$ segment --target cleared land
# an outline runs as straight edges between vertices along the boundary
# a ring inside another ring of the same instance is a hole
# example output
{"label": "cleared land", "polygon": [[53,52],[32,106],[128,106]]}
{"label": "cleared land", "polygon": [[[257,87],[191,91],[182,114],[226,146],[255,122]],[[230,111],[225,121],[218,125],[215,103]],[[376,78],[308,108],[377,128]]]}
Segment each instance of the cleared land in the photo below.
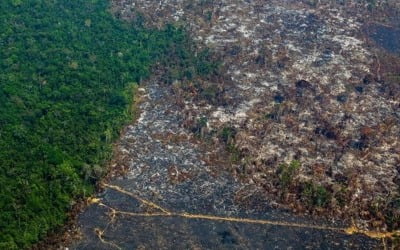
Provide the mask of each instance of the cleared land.
{"label": "cleared land", "polygon": [[[127,129],[116,150],[113,170],[107,183],[118,187],[122,193],[105,185],[98,202],[89,207],[80,218],[83,238],[73,246],[84,249],[92,247],[204,248],[261,248],[272,244],[276,246],[366,248],[381,247],[382,241],[372,238],[390,235],[370,233],[398,230],[400,213],[399,186],[400,143],[399,100],[400,92],[398,42],[385,43],[386,29],[397,31],[399,26],[396,3],[378,2],[373,5],[367,3],[322,1],[151,1],[114,1],[113,13],[124,20],[144,20],[147,27],[161,27],[169,22],[186,27],[199,48],[208,48],[211,58],[220,62],[219,71],[188,79],[180,74],[179,81],[170,81],[170,75],[179,73],[173,70],[166,76],[161,69],[144,85],[140,119]],[[238,220],[273,221],[287,226],[248,224],[237,224]],[[139,199],[154,202],[174,216],[142,204]],[[372,237],[360,235],[347,236],[345,229],[352,226]],[[307,226],[303,228],[290,227],[290,223]],[[136,198],[126,197],[126,192],[134,193]]]}

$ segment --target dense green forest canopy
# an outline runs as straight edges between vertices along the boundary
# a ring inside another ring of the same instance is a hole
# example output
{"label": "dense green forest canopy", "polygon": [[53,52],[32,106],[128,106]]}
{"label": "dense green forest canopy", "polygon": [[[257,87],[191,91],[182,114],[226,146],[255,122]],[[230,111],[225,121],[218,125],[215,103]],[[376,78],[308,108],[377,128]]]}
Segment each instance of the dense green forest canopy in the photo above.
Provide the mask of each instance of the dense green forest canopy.
{"label": "dense green forest canopy", "polygon": [[204,61],[207,53],[200,53],[200,58],[196,58],[189,47],[188,38],[183,30],[169,26],[162,30],[145,28],[138,23],[125,23],[115,18],[110,14],[107,0],[1,0],[0,6],[0,249],[24,248],[39,240],[48,232],[64,222],[66,218],[66,213],[74,199],[86,196],[93,191],[93,185],[102,172],[101,166],[110,157],[112,140],[116,138],[119,130],[131,117],[129,108],[132,101],[132,92],[136,83],[149,76],[151,67],[156,62],[169,62],[172,57],[180,59],[180,66],[191,70],[173,70],[181,77],[207,73],[212,67]]}

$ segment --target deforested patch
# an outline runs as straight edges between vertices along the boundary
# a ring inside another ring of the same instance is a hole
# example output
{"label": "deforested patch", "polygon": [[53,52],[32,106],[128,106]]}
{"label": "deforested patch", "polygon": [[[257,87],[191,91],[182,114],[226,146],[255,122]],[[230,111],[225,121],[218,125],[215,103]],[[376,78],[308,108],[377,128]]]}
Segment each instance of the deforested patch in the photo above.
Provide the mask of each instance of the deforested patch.
{"label": "deforested patch", "polygon": [[[378,25],[372,26],[372,42],[366,37],[363,28],[370,20],[374,20],[390,6],[398,6],[392,1],[374,1],[375,6],[354,1],[271,1],[267,4],[261,1],[189,1],[183,0],[165,1],[131,0],[127,1],[114,1],[114,9],[123,17],[129,19],[137,13],[141,13],[148,18],[148,25],[159,27],[163,23],[173,22],[177,25],[185,23],[200,47],[211,49],[221,61],[222,71],[218,77],[200,84],[204,88],[187,88],[178,95],[184,99],[182,122],[201,138],[208,140],[210,155],[218,155],[234,159],[227,168],[240,186],[250,185],[253,192],[262,193],[271,204],[281,204],[295,211],[319,214],[330,214],[337,218],[353,219],[361,228],[373,227],[386,230],[400,227],[395,205],[399,195],[399,174],[396,168],[400,163],[399,150],[400,146],[399,87],[399,58],[392,52],[398,49],[396,29]],[[224,128],[235,128],[235,135],[226,142],[220,136]],[[293,162],[297,162],[301,165],[288,178],[284,177]],[[384,55],[378,44],[390,52]],[[199,121],[206,118],[204,127]]]}

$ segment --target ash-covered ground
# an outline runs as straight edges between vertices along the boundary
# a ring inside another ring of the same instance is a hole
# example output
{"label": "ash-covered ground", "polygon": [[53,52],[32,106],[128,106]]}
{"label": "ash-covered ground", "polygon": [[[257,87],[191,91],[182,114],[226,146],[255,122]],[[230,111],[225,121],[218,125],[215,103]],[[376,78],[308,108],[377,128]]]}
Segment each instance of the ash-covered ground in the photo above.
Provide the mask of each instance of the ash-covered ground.
{"label": "ash-covered ground", "polygon": [[172,0],[166,1],[122,0],[113,2],[113,13],[128,21],[142,16],[149,26],[161,27],[167,23],[185,26],[200,48],[209,48],[222,64],[218,77],[177,82],[167,86],[156,76],[144,84],[141,115],[138,121],[130,126],[119,143],[114,166],[122,176],[114,176],[109,183],[176,213],[187,213],[239,218],[246,218],[339,228],[339,230],[251,224],[175,217],[137,217],[117,212],[148,213],[146,206],[122,193],[109,188],[99,195],[101,202],[89,207],[80,218],[84,239],[75,245],[80,249],[105,248],[161,248],[165,249],[208,248],[263,249],[271,246],[301,248],[380,248],[380,242],[360,235],[348,236],[341,229],[354,224],[358,229],[382,231],[398,230],[400,225],[400,35],[399,4],[394,1],[350,1]]}
{"label": "ash-covered ground", "polygon": [[[148,83],[142,92],[141,115],[135,124],[128,127],[124,136],[118,146],[114,167],[108,182],[103,184],[104,191],[90,201],[91,205],[80,215],[79,220],[81,238],[72,244],[71,249],[252,249],[285,248],[302,249],[307,248],[322,249],[334,247],[348,249],[373,249],[381,247],[381,241],[361,234],[350,235],[346,232],[348,225],[341,221],[307,216],[293,215],[289,211],[271,206],[266,196],[255,194],[252,188],[235,178],[229,170],[229,162],[205,159],[213,158],[214,148],[201,141],[183,126],[185,116],[177,102],[177,97],[169,86],[161,85],[155,80]],[[237,199],[244,196],[252,203],[244,206]]]}

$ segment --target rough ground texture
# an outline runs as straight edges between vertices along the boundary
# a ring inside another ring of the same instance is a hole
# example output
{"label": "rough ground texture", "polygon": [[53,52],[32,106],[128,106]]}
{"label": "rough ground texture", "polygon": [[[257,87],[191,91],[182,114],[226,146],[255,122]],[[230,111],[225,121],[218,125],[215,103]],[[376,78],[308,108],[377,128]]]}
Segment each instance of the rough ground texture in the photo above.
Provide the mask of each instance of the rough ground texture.
{"label": "rough ground texture", "polygon": [[[146,97],[141,106],[142,114],[137,123],[129,127],[118,146],[115,167],[124,177],[113,177],[110,183],[155,203],[174,213],[187,213],[258,219],[343,228],[354,222],[359,229],[398,230],[400,218],[400,82],[399,35],[400,21],[395,19],[398,3],[378,2],[373,8],[363,2],[341,1],[187,1],[183,0],[165,1],[128,0],[114,2],[114,13],[127,20],[142,16],[149,21],[148,25],[161,26],[168,22],[184,23],[200,46],[210,48],[223,63],[220,76],[207,80],[197,80],[166,85],[156,77],[144,85]],[[340,230],[254,224],[212,220],[190,219],[178,216],[140,217],[116,212],[153,212],[133,197],[107,187],[99,197],[102,202],[89,207],[81,217],[83,239],[74,246],[81,249],[104,248],[226,248],[251,249],[272,246],[302,248],[368,248],[379,247],[380,242],[360,236],[347,236]],[[308,215],[304,217],[290,215],[282,209]],[[311,220],[310,214],[325,216],[329,221],[315,216]]]}
{"label": "rough ground texture", "polygon": [[[264,197],[252,197],[254,205],[249,207],[241,207],[235,200],[235,196],[242,192],[248,193],[252,190],[236,180],[219,165],[209,165],[201,159],[211,152],[180,125],[183,120],[182,113],[174,103],[175,96],[170,88],[150,82],[146,87],[147,94],[141,105],[142,114],[135,125],[128,127],[125,135],[119,145],[119,155],[115,166],[118,170],[110,182],[105,185],[105,189],[80,217],[82,239],[72,247],[78,249],[238,249],[260,249],[270,246],[285,248],[297,245],[301,248],[326,248],[333,247],[362,249],[378,247],[380,242],[361,235],[353,236],[346,235],[342,230],[345,225],[339,222],[327,221],[320,219],[316,222],[309,217],[293,216],[283,210],[271,208]],[[170,216],[166,213],[186,213],[217,216],[223,217],[256,219],[256,223],[233,221],[218,218],[210,219],[187,218],[180,216]],[[155,207],[145,201],[153,202],[163,208]],[[289,225],[273,225],[274,221],[283,224]],[[149,214],[148,218],[139,214]]]}

